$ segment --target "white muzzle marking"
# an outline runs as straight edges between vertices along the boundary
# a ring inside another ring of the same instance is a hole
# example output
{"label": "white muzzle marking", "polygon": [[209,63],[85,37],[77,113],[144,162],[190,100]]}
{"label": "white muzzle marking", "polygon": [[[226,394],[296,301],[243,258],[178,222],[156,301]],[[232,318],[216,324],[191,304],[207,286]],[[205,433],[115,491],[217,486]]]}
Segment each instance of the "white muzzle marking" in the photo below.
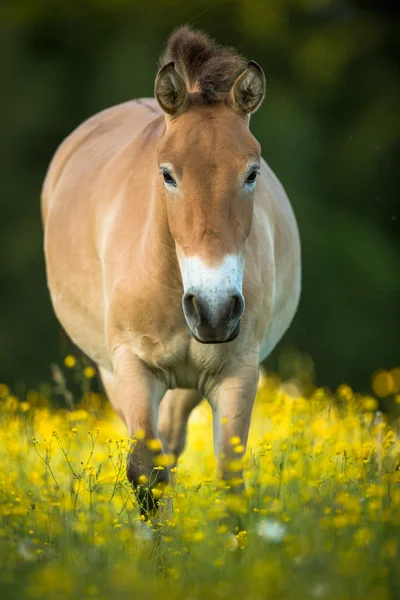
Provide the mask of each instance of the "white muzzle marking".
{"label": "white muzzle marking", "polygon": [[184,288],[184,292],[199,296],[203,302],[207,305],[208,313],[211,324],[217,324],[220,314],[221,309],[233,296],[242,295],[242,290],[245,258],[240,255],[228,255],[216,266],[209,266],[200,257],[183,257],[182,254],[179,260]]}

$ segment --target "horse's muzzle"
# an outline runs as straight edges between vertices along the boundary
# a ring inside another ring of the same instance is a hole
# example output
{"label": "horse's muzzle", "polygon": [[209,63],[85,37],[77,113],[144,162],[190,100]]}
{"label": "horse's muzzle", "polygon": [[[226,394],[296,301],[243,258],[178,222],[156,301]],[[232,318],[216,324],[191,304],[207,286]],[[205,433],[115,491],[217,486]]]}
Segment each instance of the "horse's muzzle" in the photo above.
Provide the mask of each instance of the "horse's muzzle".
{"label": "horse's muzzle", "polygon": [[240,320],[244,311],[244,299],[241,293],[235,293],[229,296],[227,300],[223,303],[215,302],[206,302],[199,293],[196,294],[189,291],[184,294],[182,303],[184,315],[193,336],[199,342],[205,344],[227,343],[234,340],[240,334]]}

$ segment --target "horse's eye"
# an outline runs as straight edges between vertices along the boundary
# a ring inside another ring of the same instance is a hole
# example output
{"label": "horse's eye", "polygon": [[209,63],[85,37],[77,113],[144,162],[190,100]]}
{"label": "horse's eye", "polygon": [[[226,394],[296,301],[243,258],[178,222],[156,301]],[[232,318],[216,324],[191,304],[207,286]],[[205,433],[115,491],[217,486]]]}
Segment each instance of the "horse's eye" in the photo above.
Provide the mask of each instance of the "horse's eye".
{"label": "horse's eye", "polygon": [[176,182],[175,180],[168,171],[163,171],[162,173],[164,180],[164,182],[168,185],[176,186]]}
{"label": "horse's eye", "polygon": [[251,185],[255,183],[257,175],[258,174],[256,170],[253,170],[248,176],[246,180],[246,184],[249,185]]}

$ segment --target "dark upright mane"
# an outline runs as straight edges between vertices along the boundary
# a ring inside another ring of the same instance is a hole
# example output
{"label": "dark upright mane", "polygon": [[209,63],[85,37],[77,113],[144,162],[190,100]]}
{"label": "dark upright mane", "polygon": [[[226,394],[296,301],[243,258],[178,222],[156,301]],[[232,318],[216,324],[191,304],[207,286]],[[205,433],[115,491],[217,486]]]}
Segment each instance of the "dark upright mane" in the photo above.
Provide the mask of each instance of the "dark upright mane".
{"label": "dark upright mane", "polygon": [[246,61],[232,48],[220,46],[202,32],[193,30],[187,26],[183,26],[170,35],[166,50],[160,61],[161,67],[173,61],[176,70],[185,81],[189,91],[201,93],[205,102],[213,102],[222,94],[227,93],[231,88],[235,80],[245,69],[247,65]]}

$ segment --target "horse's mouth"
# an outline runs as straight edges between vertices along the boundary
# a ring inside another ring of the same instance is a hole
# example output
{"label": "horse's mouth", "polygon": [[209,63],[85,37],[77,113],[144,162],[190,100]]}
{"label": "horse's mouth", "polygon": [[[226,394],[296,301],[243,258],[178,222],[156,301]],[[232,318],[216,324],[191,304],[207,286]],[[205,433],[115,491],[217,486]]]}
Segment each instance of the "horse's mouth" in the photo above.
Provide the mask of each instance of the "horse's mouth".
{"label": "horse's mouth", "polygon": [[240,319],[233,330],[227,338],[223,339],[219,337],[212,338],[206,337],[208,338],[201,338],[193,332],[191,328],[191,333],[194,339],[198,342],[202,344],[221,344],[230,342],[234,340],[239,336],[240,330]]}

